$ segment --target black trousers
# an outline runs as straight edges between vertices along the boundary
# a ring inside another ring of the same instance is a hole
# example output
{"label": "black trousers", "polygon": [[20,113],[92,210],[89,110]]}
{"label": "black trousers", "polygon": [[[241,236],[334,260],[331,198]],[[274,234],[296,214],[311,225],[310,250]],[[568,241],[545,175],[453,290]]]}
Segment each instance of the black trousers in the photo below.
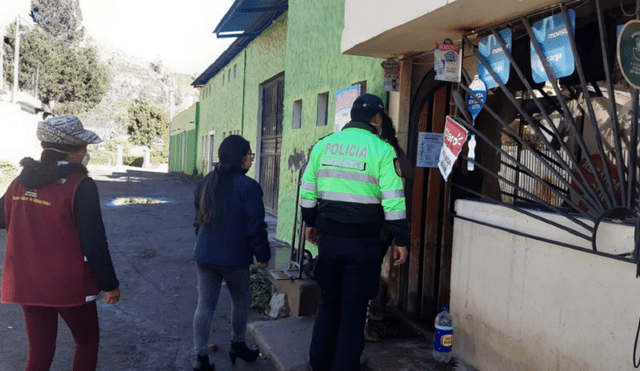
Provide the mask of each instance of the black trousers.
{"label": "black trousers", "polygon": [[336,236],[326,233],[320,233],[318,242],[319,254],[315,270],[315,275],[322,292],[322,296],[314,326],[310,350],[310,364],[314,371],[332,370],[341,371],[360,370],[360,357],[364,347],[363,329],[366,321],[367,302],[377,294],[380,279],[381,241],[380,237],[353,238]]}

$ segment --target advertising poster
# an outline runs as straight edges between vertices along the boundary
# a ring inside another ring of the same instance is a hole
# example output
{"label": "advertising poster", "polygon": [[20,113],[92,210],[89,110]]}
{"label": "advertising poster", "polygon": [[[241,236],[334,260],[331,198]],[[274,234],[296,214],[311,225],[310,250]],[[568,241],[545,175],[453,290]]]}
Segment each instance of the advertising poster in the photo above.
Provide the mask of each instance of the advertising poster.
{"label": "advertising poster", "polygon": [[[572,74],[576,68],[568,32],[565,26],[564,18],[561,12],[551,17],[548,17],[533,24],[532,27],[535,38],[539,43],[544,55],[552,68],[556,78],[566,77]],[[531,43],[531,63],[533,80],[537,83],[548,81],[547,75],[541,62],[534,48],[533,43]],[[572,31],[575,32],[575,10],[569,9],[568,15]]]}
{"label": "advertising poster", "polygon": [[[508,83],[510,72],[510,62],[497,39],[494,35],[490,35],[481,39],[478,46],[479,53],[483,56],[503,84]],[[478,74],[480,78],[485,84],[487,89],[496,88],[498,84],[480,61],[478,63]],[[512,30],[508,28],[498,32],[507,48],[510,53],[512,49]]]}
{"label": "advertising poster", "polygon": [[387,59],[386,61],[381,63],[385,73],[384,86],[386,91],[392,91],[397,92],[399,89],[400,64],[393,59]]}
{"label": "advertising poster", "polygon": [[475,75],[473,80],[469,87],[470,93],[467,94],[467,107],[472,117],[473,121],[473,125],[475,125],[475,119],[484,107],[479,102],[485,103],[487,98],[487,90],[483,81],[479,77],[478,75]]}
{"label": "advertising poster", "polygon": [[443,138],[443,145],[440,154],[438,166],[443,177],[446,181],[466,141],[468,132],[464,127],[454,120],[451,116],[447,116]]}
{"label": "advertising poster", "polygon": [[443,142],[443,133],[423,132],[419,132],[418,150],[417,153],[416,167],[430,168],[434,168],[438,167],[439,156],[440,154]]}
{"label": "advertising poster", "polygon": [[454,43],[436,43],[434,54],[434,68],[436,72],[435,80],[453,82],[460,82],[461,76],[461,66],[462,60],[461,51]]}
{"label": "advertising poster", "polygon": [[334,127],[334,132],[338,132],[351,120],[350,115],[351,108],[354,102],[360,94],[360,86],[356,84],[344,89],[338,90],[336,93],[336,105]]}

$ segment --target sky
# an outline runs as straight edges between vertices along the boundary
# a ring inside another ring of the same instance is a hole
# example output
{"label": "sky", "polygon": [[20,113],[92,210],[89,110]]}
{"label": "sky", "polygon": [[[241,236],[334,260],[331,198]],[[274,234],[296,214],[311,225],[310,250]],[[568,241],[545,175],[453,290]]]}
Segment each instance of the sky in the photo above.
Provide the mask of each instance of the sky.
{"label": "sky", "polygon": [[[236,39],[232,38],[218,39],[213,31],[222,18],[233,4],[234,0],[187,0],[169,1],[147,0],[80,0],[83,22],[87,34],[99,41],[133,56],[152,61],[161,59],[164,65],[172,71],[193,75],[200,75]],[[0,0],[0,26],[15,18],[15,13],[20,14],[22,19],[31,20],[28,15],[30,0]]]}
{"label": "sky", "polygon": [[218,39],[213,31],[233,3],[233,0],[190,0],[168,1],[146,0],[112,0],[106,1],[80,0],[84,26],[88,34],[95,38],[127,53],[144,59],[153,60],[160,58],[165,66],[174,71],[193,75],[202,73],[236,39],[230,38]]}

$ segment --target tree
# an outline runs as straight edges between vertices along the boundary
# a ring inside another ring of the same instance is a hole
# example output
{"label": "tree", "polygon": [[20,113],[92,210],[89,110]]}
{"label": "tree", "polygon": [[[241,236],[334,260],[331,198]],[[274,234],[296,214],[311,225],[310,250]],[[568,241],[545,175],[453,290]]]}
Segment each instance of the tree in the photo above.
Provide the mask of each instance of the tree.
{"label": "tree", "polygon": [[127,110],[128,118],[127,133],[131,136],[130,141],[136,145],[151,146],[155,140],[168,137],[169,120],[167,112],[155,104],[151,103],[145,98],[141,99],[131,103]]}
{"label": "tree", "polygon": [[83,39],[84,35],[84,29],[81,25],[82,21],[82,13],[80,7],[79,0],[31,0],[31,11],[30,15],[36,24],[53,37],[56,41],[66,43],[72,44]]}
{"label": "tree", "polygon": [[[77,0],[32,0],[32,16],[37,23],[37,27],[31,29],[21,26],[20,47],[19,86],[22,90],[33,91],[37,87],[37,95],[46,105],[55,100],[56,106],[54,111],[58,114],[77,114],[87,111],[99,103],[109,87],[109,75],[106,66],[100,63],[96,50],[91,47],[82,47],[79,43],[83,34],[80,25],[82,17]],[[7,32],[4,38],[5,52],[4,71],[13,71],[13,60],[15,41],[15,23],[7,26]]]}
{"label": "tree", "polygon": [[[19,85],[22,90],[30,91],[34,90],[37,82],[38,97],[47,105],[52,101],[56,102],[55,112],[59,114],[76,114],[86,111],[99,103],[109,87],[109,75],[106,66],[99,62],[97,52],[94,48],[58,43],[49,35],[39,28],[27,29],[21,27]],[[15,42],[15,23],[7,28],[7,35],[5,39],[5,71],[13,71],[13,57]]]}

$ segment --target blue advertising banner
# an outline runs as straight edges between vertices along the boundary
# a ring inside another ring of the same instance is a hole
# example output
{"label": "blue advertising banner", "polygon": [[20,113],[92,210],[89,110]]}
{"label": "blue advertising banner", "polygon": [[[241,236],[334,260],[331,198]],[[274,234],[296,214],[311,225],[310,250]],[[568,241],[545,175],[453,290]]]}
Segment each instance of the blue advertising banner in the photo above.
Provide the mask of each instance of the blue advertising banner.
{"label": "blue advertising banner", "polygon": [[[575,63],[572,51],[568,32],[565,26],[562,12],[551,17],[546,18],[533,24],[532,27],[535,38],[539,43],[545,57],[553,70],[556,78],[566,77],[572,74],[575,69]],[[537,83],[543,82],[548,80],[547,75],[541,62],[534,48],[532,40],[530,49],[531,57],[531,63],[533,80]],[[571,8],[568,12],[569,19],[572,31],[575,32],[575,11]]]}
{"label": "blue advertising banner", "polygon": [[[494,35],[489,35],[489,36],[482,38],[478,46],[479,52],[485,59],[502,82],[506,84],[509,79],[510,69],[510,63],[505,53]],[[487,89],[491,89],[498,86],[498,84],[493,78],[481,62],[479,60],[478,65],[478,74],[480,78],[485,84]],[[508,51],[511,52],[512,44],[512,30],[508,28],[499,32],[499,35],[507,47]]]}
{"label": "blue advertising banner", "polygon": [[487,98],[487,90],[484,82],[480,79],[478,75],[475,75],[473,81],[469,86],[469,90],[471,94],[467,93],[467,107],[471,115],[473,120],[473,124],[475,125],[475,120],[478,115],[483,107],[479,102],[485,103]]}

